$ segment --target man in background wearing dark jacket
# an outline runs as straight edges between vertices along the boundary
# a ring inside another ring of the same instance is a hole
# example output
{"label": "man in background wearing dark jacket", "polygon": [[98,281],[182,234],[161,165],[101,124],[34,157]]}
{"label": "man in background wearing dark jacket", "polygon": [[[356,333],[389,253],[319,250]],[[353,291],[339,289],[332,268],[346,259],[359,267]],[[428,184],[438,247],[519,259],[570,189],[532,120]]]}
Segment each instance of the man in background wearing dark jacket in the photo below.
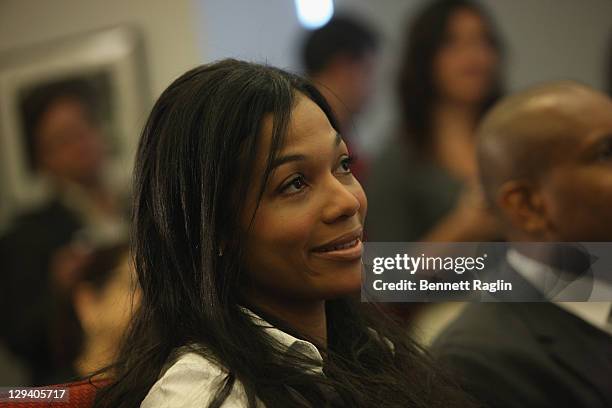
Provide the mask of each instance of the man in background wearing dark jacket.
{"label": "man in background wearing dark jacket", "polygon": [[612,331],[611,316],[612,282],[595,280],[595,285],[609,295],[606,302],[582,302],[568,303],[548,301],[558,277],[566,266],[541,257],[520,242],[569,242],[612,241],[612,101],[605,95],[577,83],[563,82],[542,85],[506,98],[489,113],[479,130],[478,153],[483,187],[495,211],[504,224],[507,239],[514,243],[506,258],[505,267],[523,289],[543,301],[535,303],[504,302],[471,304],[440,336],[433,345],[433,351],[451,370],[465,389],[490,407],[498,408],[525,407],[612,407]]}

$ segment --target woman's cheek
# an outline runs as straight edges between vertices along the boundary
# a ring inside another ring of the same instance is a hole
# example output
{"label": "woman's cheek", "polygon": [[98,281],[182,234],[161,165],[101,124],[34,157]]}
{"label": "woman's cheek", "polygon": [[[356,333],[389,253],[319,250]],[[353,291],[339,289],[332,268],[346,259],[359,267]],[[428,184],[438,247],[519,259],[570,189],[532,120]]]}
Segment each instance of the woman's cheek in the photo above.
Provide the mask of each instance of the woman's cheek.
{"label": "woman's cheek", "polygon": [[269,206],[261,211],[256,218],[253,228],[253,235],[257,240],[290,250],[303,248],[308,241],[310,235],[316,223],[315,211],[300,205],[277,205],[273,206]]}

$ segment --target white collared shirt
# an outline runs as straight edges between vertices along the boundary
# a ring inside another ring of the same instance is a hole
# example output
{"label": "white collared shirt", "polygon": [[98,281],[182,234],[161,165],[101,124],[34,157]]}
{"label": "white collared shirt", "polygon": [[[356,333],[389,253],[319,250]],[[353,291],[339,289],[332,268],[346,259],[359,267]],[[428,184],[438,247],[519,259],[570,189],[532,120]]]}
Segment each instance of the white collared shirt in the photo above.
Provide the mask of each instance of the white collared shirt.
{"label": "white collared shirt", "polygon": [[[186,352],[180,356],[177,361],[164,371],[141,403],[140,408],[191,408],[197,406],[207,406],[216,392],[228,372],[225,368],[221,367],[204,357],[194,352]],[[315,373],[323,374],[323,358],[315,345],[309,342],[295,337],[276,328],[248,309],[243,308],[243,311],[249,315],[257,325],[261,327],[283,347],[287,353],[298,353],[306,356],[320,363],[320,365],[304,368]],[[242,408],[247,406],[247,398],[242,384],[236,381],[228,397],[221,406],[225,408]],[[260,401],[258,405],[263,406]]]}
{"label": "white collared shirt", "polygon": [[[574,280],[563,278],[568,272],[564,272],[526,256],[512,248],[507,253],[507,262],[526,280],[555,304],[595,327],[612,335],[612,326],[610,319],[612,312],[612,286],[606,282],[587,276]],[[593,289],[590,298],[595,299],[611,299],[611,301],[595,301],[573,302],[555,301],[555,299],[571,298],[572,294],[588,285],[592,285]]]}

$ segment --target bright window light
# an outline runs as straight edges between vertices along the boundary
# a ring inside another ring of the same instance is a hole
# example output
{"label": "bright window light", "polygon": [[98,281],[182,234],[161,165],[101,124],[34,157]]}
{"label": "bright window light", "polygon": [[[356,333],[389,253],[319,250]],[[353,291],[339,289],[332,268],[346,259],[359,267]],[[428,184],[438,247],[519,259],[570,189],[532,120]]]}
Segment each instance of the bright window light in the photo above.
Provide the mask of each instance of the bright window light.
{"label": "bright window light", "polygon": [[298,19],[302,26],[308,29],[315,29],[324,25],[332,18],[334,10],[333,0],[295,0],[296,10]]}

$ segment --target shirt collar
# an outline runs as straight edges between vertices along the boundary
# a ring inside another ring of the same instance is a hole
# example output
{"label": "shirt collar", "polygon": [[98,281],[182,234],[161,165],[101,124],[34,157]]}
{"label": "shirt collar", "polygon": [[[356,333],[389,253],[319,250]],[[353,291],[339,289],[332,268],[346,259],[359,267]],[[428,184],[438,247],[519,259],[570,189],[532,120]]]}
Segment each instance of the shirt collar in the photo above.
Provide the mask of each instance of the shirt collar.
{"label": "shirt collar", "polygon": [[[612,334],[612,325],[609,320],[612,310],[612,301],[576,302],[566,302],[554,301],[555,298],[563,298],[573,285],[580,285],[580,278],[568,285],[567,280],[563,279],[564,274],[568,273],[552,267],[522,254],[511,247],[507,253],[507,261],[513,269],[555,304],[593,326]],[[605,298],[612,299],[612,286],[605,282],[594,278],[592,298],[599,299]]]}
{"label": "shirt collar", "polygon": [[515,249],[511,247],[507,252],[506,257],[508,264],[526,280],[551,301],[554,297],[563,287],[562,271],[524,255]]}
{"label": "shirt collar", "polygon": [[279,343],[286,355],[298,355],[305,356],[317,362],[317,365],[306,367],[306,370],[316,373],[323,374],[323,359],[319,351],[315,345],[305,340],[297,338],[277,328],[269,323],[264,319],[249,309],[241,306],[242,311],[251,318],[254,324],[264,329],[268,335],[269,335]]}

